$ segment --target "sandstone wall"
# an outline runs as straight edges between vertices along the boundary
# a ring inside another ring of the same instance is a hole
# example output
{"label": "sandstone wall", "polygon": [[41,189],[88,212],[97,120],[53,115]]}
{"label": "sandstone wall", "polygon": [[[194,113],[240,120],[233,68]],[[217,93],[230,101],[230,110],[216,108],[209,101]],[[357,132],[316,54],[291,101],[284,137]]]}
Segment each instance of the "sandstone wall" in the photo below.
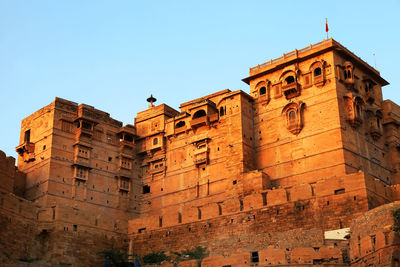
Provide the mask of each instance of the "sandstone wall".
{"label": "sandstone wall", "polygon": [[393,224],[394,224],[392,212],[400,208],[400,203],[399,201],[384,205],[367,212],[353,221],[351,228],[350,250],[351,266],[398,266],[400,259],[400,240],[399,235],[392,230]]}
{"label": "sandstone wall", "polygon": [[[176,211],[155,216],[147,216],[129,222],[129,233],[134,245],[134,253],[144,254],[156,251],[179,250],[196,246],[205,246],[216,255],[222,255],[226,251],[234,251],[240,248],[245,248],[249,250],[262,250],[269,246],[276,246],[280,248],[284,248],[311,246],[316,244],[322,246],[323,240],[309,237],[321,231],[349,227],[352,219],[368,210],[368,200],[364,173],[359,173],[322,180],[315,184],[305,184],[286,189],[265,190],[260,193],[249,195],[242,199],[233,197],[220,203],[211,203],[198,207],[184,207],[180,216]],[[287,233],[291,231],[300,235],[294,234],[293,238]]]}

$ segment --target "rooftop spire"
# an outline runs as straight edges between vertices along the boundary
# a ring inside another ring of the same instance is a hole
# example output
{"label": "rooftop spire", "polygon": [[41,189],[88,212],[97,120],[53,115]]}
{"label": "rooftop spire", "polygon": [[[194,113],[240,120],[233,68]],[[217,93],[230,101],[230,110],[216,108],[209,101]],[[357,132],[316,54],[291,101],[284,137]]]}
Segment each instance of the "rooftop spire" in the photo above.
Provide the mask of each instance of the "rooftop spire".
{"label": "rooftop spire", "polygon": [[154,107],[153,102],[155,102],[158,100],[152,96],[152,93],[151,95],[148,99],[147,97],[147,102],[151,103],[150,104],[148,107],[150,108]]}

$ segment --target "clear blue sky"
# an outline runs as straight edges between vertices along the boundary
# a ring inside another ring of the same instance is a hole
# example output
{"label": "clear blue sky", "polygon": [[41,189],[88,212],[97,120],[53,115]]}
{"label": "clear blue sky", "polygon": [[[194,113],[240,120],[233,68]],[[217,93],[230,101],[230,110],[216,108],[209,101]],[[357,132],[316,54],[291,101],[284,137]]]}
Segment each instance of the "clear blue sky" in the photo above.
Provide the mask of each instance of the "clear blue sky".
{"label": "clear blue sky", "polygon": [[53,101],[56,96],[80,103],[85,103],[110,113],[112,117],[127,123],[132,123],[136,113],[147,107],[146,98],[152,93],[158,100],[157,104],[165,103],[177,109],[180,103],[227,88],[234,90],[241,89],[248,92],[248,86],[240,80],[248,75],[248,68],[280,56],[284,53],[318,42],[325,38],[325,18],[327,17],[331,36],[373,66],[375,52],[377,69],[392,84],[384,88],[384,97],[400,103],[400,0],[370,1],[221,1],[173,1],[145,1],[35,0],[0,0],[0,71],[1,113],[0,149],[16,158],[15,148],[18,144],[21,119]]}

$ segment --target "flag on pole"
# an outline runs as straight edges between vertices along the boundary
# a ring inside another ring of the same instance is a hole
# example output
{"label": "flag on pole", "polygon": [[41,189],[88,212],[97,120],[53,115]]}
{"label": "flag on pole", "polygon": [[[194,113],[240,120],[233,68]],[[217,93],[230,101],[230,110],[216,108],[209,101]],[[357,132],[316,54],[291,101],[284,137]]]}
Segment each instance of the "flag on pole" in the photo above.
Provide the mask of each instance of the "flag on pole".
{"label": "flag on pole", "polygon": [[327,18],[326,19],[326,26],[325,24],[326,28],[326,32],[328,33],[329,29],[328,27]]}

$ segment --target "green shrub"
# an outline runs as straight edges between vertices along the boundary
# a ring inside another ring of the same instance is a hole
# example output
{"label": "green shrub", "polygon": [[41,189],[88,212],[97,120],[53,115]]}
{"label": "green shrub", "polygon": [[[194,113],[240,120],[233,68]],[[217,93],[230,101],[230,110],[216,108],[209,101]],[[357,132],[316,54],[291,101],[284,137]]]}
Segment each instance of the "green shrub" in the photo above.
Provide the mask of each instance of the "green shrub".
{"label": "green shrub", "polygon": [[400,208],[398,209],[393,211],[392,214],[394,222],[392,228],[393,231],[399,234],[400,234]]}
{"label": "green shrub", "polygon": [[151,264],[160,263],[164,261],[168,261],[169,259],[169,257],[162,251],[160,252],[154,252],[143,256],[142,258],[143,262],[147,264]]}
{"label": "green shrub", "polygon": [[127,262],[128,258],[128,256],[127,254],[120,251],[121,250],[114,249],[114,245],[112,245],[110,249],[98,252],[96,253],[99,255],[105,258],[109,261],[110,266],[120,267],[124,266],[124,263]]}
{"label": "green shrub", "polygon": [[201,259],[205,258],[208,254],[206,251],[206,248],[205,248],[198,246],[191,250],[185,250],[181,252],[181,255],[188,259]]}

